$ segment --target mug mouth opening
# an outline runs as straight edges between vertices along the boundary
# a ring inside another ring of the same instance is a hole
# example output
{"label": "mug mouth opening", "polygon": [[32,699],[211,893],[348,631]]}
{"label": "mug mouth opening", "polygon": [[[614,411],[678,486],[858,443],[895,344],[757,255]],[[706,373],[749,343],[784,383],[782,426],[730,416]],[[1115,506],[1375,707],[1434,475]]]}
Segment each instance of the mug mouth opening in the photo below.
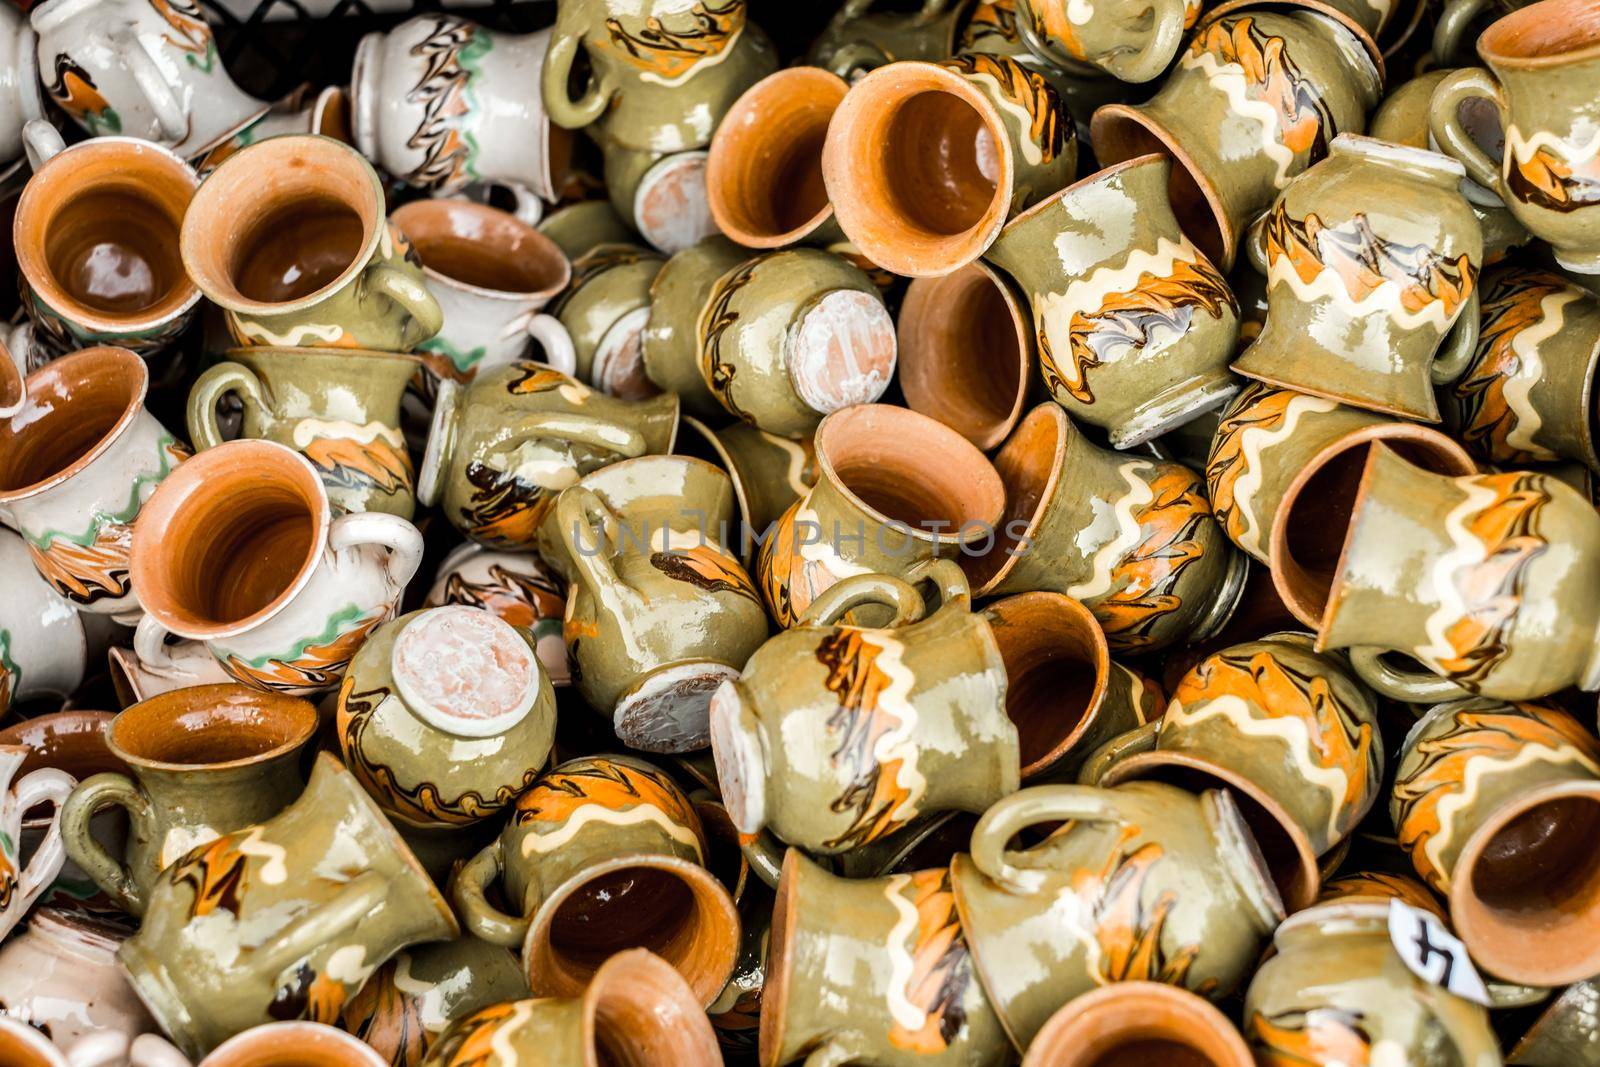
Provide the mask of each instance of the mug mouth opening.
{"label": "mug mouth opening", "polygon": [[81,472],[113,446],[142,411],[149,380],[148,368],[140,357],[122,348],[100,346],[79,351],[49,362],[29,376],[24,385],[25,396],[19,414],[0,426],[0,500],[9,503],[32,497],[64,483]]}
{"label": "mug mouth opening", "polygon": [[325,1024],[304,1020],[290,1020],[268,1023],[234,1035],[215,1048],[208,1057],[238,1067],[386,1067],[387,1061],[374,1049],[359,1038]]}
{"label": "mug mouth opening", "polygon": [[1478,39],[1478,53],[1485,61],[1496,65],[1535,68],[1561,65],[1600,57],[1600,10],[1587,0],[1548,0],[1542,3],[1527,6],[1502,17],[1490,25]]}
{"label": "mug mouth opening", "polygon": [[661,958],[643,949],[618,953],[600,967],[583,996],[582,1026],[588,1067],[614,1063],[622,1067],[645,1067],[660,1063],[710,1063],[720,1056],[716,1040],[704,1011],[676,970]]}
{"label": "mug mouth opening", "polygon": [[[1009,576],[1025,552],[1056,495],[1064,467],[1070,429],[1064,410],[1048,401],[1032,409],[996,455],[993,466],[1002,481],[1005,505],[992,547],[981,555],[964,555],[960,561],[974,587],[974,595],[983,596],[995,592]],[[1021,525],[1022,533],[1014,532]]]}
{"label": "mug mouth opening", "polygon": [[227,771],[268,762],[293,753],[309,742],[317,730],[319,719],[315,707],[305,700],[236,684],[214,684],[177,689],[128,707],[112,720],[106,730],[107,744],[114,756],[139,769],[193,774]]}
{"label": "mug mouth opening", "polygon": [[1055,1014],[1032,1042],[1052,1052],[1063,1067],[1082,1067],[1126,1061],[1145,1063],[1202,1062],[1217,1067],[1253,1067],[1254,1058],[1233,1024],[1207,1001],[1179,987],[1151,982],[1125,982],[1103,987],[1083,995]]}
{"label": "mug mouth opening", "polygon": [[538,301],[535,307],[542,307],[550,298],[567,287],[572,275],[571,263],[554,242],[513,215],[493,207],[462,200],[429,199],[410,202],[393,211],[392,221],[410,242],[430,282],[488,299],[512,302]]}
{"label": "mug mouth opening", "polygon": [[764,983],[758,1033],[759,1061],[762,1067],[778,1067],[783,1049],[785,1021],[777,1006],[787,1004],[787,990],[792,981],[795,963],[793,947],[799,913],[795,900],[803,859],[798,850],[791,847],[786,849],[770,921],[767,950],[768,968]]}

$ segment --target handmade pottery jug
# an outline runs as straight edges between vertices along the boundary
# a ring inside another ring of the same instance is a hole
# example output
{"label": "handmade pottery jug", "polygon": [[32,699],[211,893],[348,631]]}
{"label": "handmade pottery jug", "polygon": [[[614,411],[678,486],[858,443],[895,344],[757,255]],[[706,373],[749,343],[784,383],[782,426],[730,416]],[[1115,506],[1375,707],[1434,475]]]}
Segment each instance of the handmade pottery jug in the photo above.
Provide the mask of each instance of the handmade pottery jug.
{"label": "handmade pottery jug", "polygon": [[455,605],[406,614],[374,631],[353,658],[337,698],[337,734],[345,762],[391,819],[411,827],[446,829],[492,818],[534,782],[550,754],[556,719],[555,698],[526,634],[480,608]]}
{"label": "handmade pottery jug", "polygon": [[[501,837],[453,874],[449,892],[469,932],[494,944],[521,945],[521,958],[535,996],[577,996],[596,975],[603,958],[588,947],[598,942],[615,951],[641,946],[659,954],[683,976],[699,1005],[709,1004],[724,987],[735,961],[739,936],[737,911],[727,889],[704,867],[708,844],[698,816],[686,796],[663,771],[629,756],[593,756],[570,761],[546,772],[519,800]],[[498,877],[516,914],[505,914],[485,899],[484,890]]]}
{"label": "handmade pottery jug", "polygon": [[[51,885],[60,871],[65,857],[59,825],[60,811],[75,781],[62,771],[47,767],[21,774],[20,769],[32,750],[16,745],[0,745],[0,941],[25,916],[34,903]],[[25,864],[20,853],[23,815],[46,803],[53,809],[45,834]]]}
{"label": "handmade pottery jug", "polygon": [[298,347],[341,347],[405,353],[436,334],[442,323],[441,309],[427,289],[414,253],[385,217],[383,186],[371,165],[352,147],[326,136],[298,135],[273,138],[241,150],[219,165],[195,197],[183,221],[181,240],[184,267],[197,287],[225,310],[229,329],[238,344]]}
{"label": "handmade pottery jug", "polygon": [[1269,564],[1279,598],[1303,625],[1319,625],[1355,499],[1361,470],[1371,443],[1381,441],[1423,469],[1455,476],[1475,473],[1475,464],[1458,443],[1434,429],[1294,391],[1251,382],[1223,411],[1204,466],[1212,511],[1232,542],[1257,561]]}
{"label": "handmade pottery jug", "polygon": [[1289,183],[1250,241],[1251,259],[1268,278],[1268,315],[1261,334],[1232,366],[1239,374],[1360,407],[1432,423],[1439,419],[1432,386],[1451,381],[1464,369],[1478,337],[1477,278],[1483,255],[1481,232],[1459,186],[1465,171],[1446,156],[1343,133],[1332,144],[1328,157]]}
{"label": "handmade pottery jug", "polygon": [[390,618],[422,555],[422,540],[415,527],[397,516],[373,512],[332,516],[327,490],[309,462],[284,446],[265,441],[230,441],[197,455],[191,475],[166,482],[148,504],[134,536],[130,574],[150,590],[134,641],[135,651],[148,668],[177,674],[183,667],[165,652],[166,634],[203,642],[236,680],[259,689],[309,696],[337,686],[352,655],[375,627]]}
{"label": "handmade pottery jug", "polygon": [[[1025,1049],[1058,1006],[1100,986],[1122,981],[1160,981],[1219,997],[1234,988],[1256,963],[1261,940],[1283,918],[1283,909],[1251,837],[1227,791],[1207,790],[1197,796],[1163,783],[1133,782],[1110,790],[1065,784],[1024,789],[990,808],[974,830],[971,856],[957,855],[951,870],[956,902],[984,990],[1017,1049]],[[1071,821],[1038,844],[1015,851],[1008,847],[1015,833],[1035,824],[1054,824]]]}
{"label": "handmade pottery jug", "polygon": [[1018,282],[1031,304],[1040,368],[1050,395],[1078,420],[1104,428],[1114,449],[1128,449],[1165,433],[1225,401],[1239,386],[1227,369],[1238,333],[1238,308],[1224,278],[1180,229],[1166,196],[1172,163],[1163,156],[1146,155],[1112,166],[1042,201],[1007,225],[986,255]]}
{"label": "handmade pottery jug", "polygon": [[0,81],[0,161],[18,161],[23,155],[22,131],[25,123],[43,118],[43,98],[36,51],[37,38],[26,17],[15,9],[0,13],[0,46],[9,58],[5,76]]}
{"label": "handmade pottery jug", "polygon": [[642,334],[650,316],[651,284],[663,264],[662,258],[635,245],[600,245],[573,262],[571,281],[550,307],[549,312],[569,334],[573,351],[573,375],[607,394],[633,400],[654,396],[658,391],[646,376],[642,350]]}
{"label": "handmade pottery jug", "polygon": [[26,929],[0,947],[0,1000],[4,1013],[41,1031],[57,1046],[67,1050],[89,1035],[105,1031],[121,1034],[126,1042],[156,1026],[117,966],[114,953],[127,931],[88,916],[42,907],[30,914]]}
{"label": "handmade pottery jug", "polygon": [[1178,987],[1159,982],[1117,982],[1074,999],[1052,1015],[1030,1045],[1022,1067],[1098,1067],[1103,1064],[1135,1063],[1191,1064],[1195,1067],[1256,1067],[1256,1061],[1231,1021],[1207,1001]]}
{"label": "handmade pottery jug", "polygon": [[55,588],[36,571],[26,541],[11,531],[0,529],[0,581],[8,593],[0,602],[0,720],[4,719],[12,706],[49,698],[60,700],[75,692],[102,656],[111,636],[109,626],[103,625],[99,616],[81,613],[55,593]]}
{"label": "handmade pottery jug", "polygon": [[851,83],[870,70],[898,60],[919,60],[936,61],[976,49],[960,47],[963,20],[967,18],[967,2],[944,0],[923,0],[916,12],[872,12],[876,0],[845,0],[813,43],[804,60],[808,66],[822,68]]}
{"label": "handmade pottery jug", "polygon": [[[62,812],[62,832],[69,857],[119,906],[135,916],[143,914],[156,875],[186,853],[226,833],[273,817],[298,795],[301,788],[299,756],[318,730],[316,709],[305,701],[231,684],[184,688],[136,705],[119,714],[105,730],[109,753],[128,767],[133,775],[106,771],[78,783]],[[124,856],[112,855],[95,836],[90,822],[99,810],[118,806],[126,811],[131,824]]]}
{"label": "handmade pottery jug", "polygon": [[[125,137],[97,137],[66,149],[54,128],[40,121],[28,124],[24,131],[35,170],[17,205],[13,233],[17,267],[24,285],[23,305],[33,326],[29,347],[50,356],[100,344],[119,345],[147,355],[167,348],[190,323],[201,293],[186,275],[178,250],[179,228],[198,185],[196,174],[174,153],[156,144]],[[112,268],[102,265],[102,257],[110,257]]]}
{"label": "handmade pottery jug", "polygon": [[448,1067],[490,1049],[491,1063],[599,1064],[610,1060],[627,1065],[666,1064],[715,1064],[720,1058],[715,1036],[697,998],[674,969],[650,951],[635,949],[617,953],[597,969],[591,982],[576,999],[549,997],[496,1004],[453,1023],[438,1039],[422,1067]]}
{"label": "handmade pottery jug", "polygon": [[1297,913],[1281,925],[1274,936],[1275,954],[1268,958],[1251,982],[1244,1004],[1244,1035],[1258,1064],[1349,1062],[1383,1062],[1377,1057],[1389,1057],[1396,1063],[1492,1067],[1502,1062],[1486,1009],[1412,974],[1389,939],[1387,904],[1333,902]]}
{"label": "handmade pottery jug", "polygon": [[750,253],[722,236],[710,236],[673,255],[660,267],[649,287],[649,310],[639,340],[639,353],[644,374],[659,391],[677,393],[688,413],[720,421],[726,413],[700,372],[700,351],[699,318],[718,279],[748,258]]}
{"label": "handmade pottery jug", "polygon": [[236,397],[244,409],[240,437],[272,441],[296,450],[310,462],[325,485],[330,503],[341,512],[385,512],[410,520],[415,509],[413,465],[400,429],[402,398],[418,367],[414,359],[383,351],[263,347],[231,350],[227,361],[214,364],[199,376],[189,393],[188,416],[189,437],[197,449],[212,449],[223,442],[216,406],[224,396]]}
{"label": "handmade pottery jug", "polygon": [[147,666],[131,648],[112,647],[107,655],[109,677],[120,709],[189,686],[227,683],[234,680],[221,663],[217,661],[203,643],[179,640],[166,645],[166,660],[171,662],[157,671]]}
{"label": "handmade pottery jug", "polygon": [[130,557],[133,522],[154,489],[188,456],[187,450],[144,407],[150,374],[143,360],[123,348],[93,347],[50,362],[27,378],[27,402],[20,413],[0,426],[0,514],[22,534],[36,570],[61,598],[80,610],[136,622],[140,603],[131,578]]}
{"label": "handmade pottery jug", "polygon": [[1124,82],[1137,83],[1149,82],[1165,72],[1179,50],[1185,32],[1195,19],[1189,8],[1200,6],[1191,0],[1114,0],[1085,7],[1066,0],[1016,0],[1016,18],[1026,41],[1043,59],[1072,73],[1105,74]]}
{"label": "handmade pottery jug", "polygon": [[[852,86],[829,125],[822,159],[826,191],[841,230],[868,260],[889,271],[915,277],[950,273],[984,254],[1009,218],[1066,185],[1076,172],[1077,146],[1074,128],[1054,88],[1040,75],[1003,56],[970,53],[939,62],[900,62],[876,69]],[[930,187],[942,190],[936,199],[923,195]]]}
{"label": "handmade pottery jug", "polygon": [[442,560],[434,582],[422,605],[429,608],[450,604],[461,604],[485,610],[533,636],[536,654],[544,674],[555,687],[570,685],[571,679],[562,629],[567,592],[567,581],[535,554],[498,552],[470,542],[460,545]]}
{"label": "handmade pottery jug", "polygon": [[982,550],[963,555],[962,562],[980,596],[1038,590],[1061,592],[1089,607],[1104,629],[1113,651],[1163,648],[1180,641],[1197,644],[1220,631],[1241,599],[1248,571],[1247,560],[1234,551],[1212,513],[1200,474],[1176,462],[1125,455],[1097,447],[1077,430],[1060,404],[1044,403],[1028,414],[998,453],[994,463],[1004,487],[1005,513],[992,522]]}

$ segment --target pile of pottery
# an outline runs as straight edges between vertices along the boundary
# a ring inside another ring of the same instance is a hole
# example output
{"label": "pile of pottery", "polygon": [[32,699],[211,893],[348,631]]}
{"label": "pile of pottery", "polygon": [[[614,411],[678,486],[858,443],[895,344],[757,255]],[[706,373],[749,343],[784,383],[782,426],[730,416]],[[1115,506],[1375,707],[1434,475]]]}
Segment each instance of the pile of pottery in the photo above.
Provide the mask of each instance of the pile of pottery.
{"label": "pile of pottery", "polygon": [[0,100],[21,306],[0,350],[0,1067],[881,1065],[1076,1067],[1600,1067],[1600,527],[1595,380],[1600,368],[1600,0],[927,0],[914,12],[848,0],[814,41],[769,39],[746,0],[558,0],[551,30],[511,36],[452,14],[423,14],[361,41],[349,84],[267,105],[233,85],[201,11],[186,0],[46,0],[25,16],[0,8],[11,59]]}

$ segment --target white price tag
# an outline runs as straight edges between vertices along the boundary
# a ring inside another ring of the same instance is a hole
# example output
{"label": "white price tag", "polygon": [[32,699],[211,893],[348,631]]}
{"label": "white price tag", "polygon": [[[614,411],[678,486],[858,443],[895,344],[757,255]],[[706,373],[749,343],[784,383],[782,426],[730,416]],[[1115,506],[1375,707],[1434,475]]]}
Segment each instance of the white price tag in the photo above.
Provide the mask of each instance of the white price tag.
{"label": "white price tag", "polygon": [[1404,904],[1398,899],[1391,899],[1387,925],[1391,943],[1409,970],[1419,978],[1463,998],[1487,1007],[1491,1002],[1486,986],[1474,967],[1465,946],[1430,912]]}

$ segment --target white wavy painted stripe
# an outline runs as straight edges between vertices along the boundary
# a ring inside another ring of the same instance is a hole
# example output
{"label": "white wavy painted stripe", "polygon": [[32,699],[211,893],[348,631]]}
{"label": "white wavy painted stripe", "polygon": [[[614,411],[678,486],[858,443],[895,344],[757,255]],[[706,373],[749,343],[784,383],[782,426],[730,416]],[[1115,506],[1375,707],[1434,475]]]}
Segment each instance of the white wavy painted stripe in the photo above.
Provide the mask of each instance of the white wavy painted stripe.
{"label": "white wavy painted stripe", "polygon": [[1281,190],[1293,176],[1290,172],[1296,161],[1295,153],[1282,141],[1281,117],[1278,111],[1267,101],[1252,99],[1250,95],[1251,84],[1240,64],[1220,61],[1208,52],[1194,53],[1186,50],[1179,66],[1201,70],[1210,84],[1227,98],[1232,109],[1243,116],[1254,119],[1261,127],[1260,146],[1263,154],[1275,164],[1274,185]]}
{"label": "white wavy painted stripe", "polygon": [[270,345],[294,347],[304,346],[308,341],[317,341],[330,344],[342,339],[345,331],[341,326],[334,324],[325,325],[312,323],[295,325],[280,334],[257,322],[245,321],[235,317],[234,322],[239,333],[249,339]]}
{"label": "white wavy painted stripe", "polygon": [[896,782],[906,796],[888,816],[895,821],[908,822],[918,814],[920,801],[926,790],[927,782],[917,766],[918,748],[914,739],[919,717],[909,697],[915,680],[914,674],[903,662],[903,644],[888,631],[863,629],[860,633],[862,641],[879,649],[873,665],[888,677],[890,684],[879,692],[877,698],[878,707],[894,717],[898,725],[880,735],[873,747],[874,759],[880,767],[892,760],[899,760]]}
{"label": "white wavy painted stripe", "polygon": [[699,857],[701,850],[699,838],[692,830],[674,822],[659,809],[651,805],[640,805],[619,811],[596,804],[586,804],[576,810],[561,828],[551,833],[529,832],[522,840],[521,851],[524,857],[550,852],[564,845],[575,837],[589,822],[615,826],[626,826],[653,823],[675,840],[692,847]]}
{"label": "white wavy painted stripe", "polygon": [[664,77],[652,71],[642,71],[639,76],[642,81],[672,87],[680,86],[699,73],[717,66],[724,62],[733,54],[744,31],[744,25],[729,36],[727,44],[715,55],[705,57],[697,61],[681,74],[673,77]]}
{"label": "white wavy painted stripe", "polygon": [[[664,525],[649,527],[647,539],[651,551],[664,553],[683,552],[697,548],[706,548],[727,559],[736,561],[736,557],[725,547],[711,538],[711,529],[678,530]],[[631,537],[624,537],[624,544],[631,543]]]}
{"label": "white wavy painted stripe", "polygon": [[1517,359],[1517,367],[1507,376],[1502,393],[1515,419],[1505,438],[1509,446],[1541,459],[1553,460],[1558,458],[1556,454],[1533,440],[1542,425],[1542,417],[1531,399],[1531,391],[1543,378],[1545,367],[1538,348],[1542,343],[1559,333],[1564,324],[1565,306],[1579,299],[1579,294],[1568,289],[1545,295],[1540,304],[1540,320],[1520,331],[1512,338],[1511,348]]}
{"label": "white wavy painted stripe", "polygon": [[890,877],[885,885],[884,896],[897,912],[897,918],[890,931],[886,948],[890,963],[890,974],[885,994],[889,1012],[899,1026],[911,1032],[919,1031],[925,1023],[928,1014],[912,1002],[907,994],[915,968],[915,959],[905,946],[908,941],[914,941],[918,923],[918,912],[914,905],[902,895],[902,891],[911,881],[911,875],[899,874]]}
{"label": "white wavy painted stripe", "polygon": [[1010,116],[1018,125],[1022,133],[1015,141],[1027,163],[1031,166],[1039,166],[1043,161],[1043,149],[1028,135],[1034,120],[1033,115],[1023,106],[1011,99],[997,79],[987,74],[977,73],[968,76],[973,80],[982,82],[993,87],[990,98],[1000,111]]}
{"label": "white wavy painted stripe", "polygon": [[1558,158],[1576,169],[1589,163],[1600,155],[1600,127],[1596,129],[1587,142],[1576,144],[1562,135],[1549,131],[1537,131],[1525,136],[1515,124],[1508,126],[1506,133],[1506,145],[1518,163],[1524,164],[1530,161],[1540,148],[1548,148]]}
{"label": "white wavy painted stripe", "polygon": [[1445,528],[1453,547],[1440,555],[1430,570],[1431,585],[1439,605],[1424,620],[1428,643],[1413,648],[1414,656],[1435,670],[1439,670],[1442,661],[1456,657],[1457,651],[1448,638],[1448,630],[1467,614],[1467,607],[1456,577],[1458,573],[1481,564],[1488,556],[1488,547],[1465,526],[1473,516],[1494,504],[1498,494],[1495,489],[1476,480],[1462,479],[1456,483],[1464,489],[1464,497],[1445,517]]}
{"label": "white wavy painted stripe", "polygon": [[326,420],[307,418],[296,423],[293,435],[295,448],[304,449],[318,439],[330,438],[351,439],[363,444],[369,444],[375,440],[381,440],[397,448],[404,447],[404,438],[400,431],[379,421],[371,421],[364,424],[358,424],[342,420]]}
{"label": "white wavy painted stripe", "polygon": [[1112,506],[1118,532],[1095,553],[1089,578],[1068,588],[1067,595],[1082,602],[1110,591],[1116,564],[1139,544],[1142,532],[1134,512],[1152,501],[1154,496],[1153,488],[1140,475],[1154,465],[1142,460],[1132,460],[1121,465],[1118,472],[1129,488]]}
{"label": "white wavy painted stripe", "polygon": [[494,1027],[490,1043],[496,1057],[491,1061],[503,1067],[516,1067],[523,1061],[514,1041],[519,1030],[531,1020],[533,1007],[538,1001],[530,999],[514,1001],[512,1013]]}
{"label": "white wavy painted stripe", "polygon": [[171,866],[194,848],[211,843],[221,836],[219,832],[206,825],[192,826],[177,825],[169,828],[162,840],[158,853],[158,860],[162,869]]}
{"label": "white wavy painted stripe", "polygon": [[1281,284],[1289,286],[1301,302],[1308,303],[1327,300],[1346,310],[1349,315],[1362,317],[1385,315],[1400,328],[1410,330],[1428,326],[1442,334],[1451,327],[1464,305],[1458,303],[1454,313],[1447,311],[1443,299],[1432,295],[1417,311],[1410,311],[1403,304],[1403,288],[1399,282],[1386,278],[1358,301],[1352,297],[1337,271],[1326,266],[1308,282],[1304,281],[1285,255],[1273,256],[1269,265],[1268,278],[1269,290]]}
{"label": "white wavy painted stripe", "polygon": [[1126,679],[1130,687],[1130,696],[1131,706],[1141,723],[1145,722],[1143,706],[1146,691],[1146,687],[1142,676],[1117,664],[1112,663],[1113,669],[1119,670]]}
{"label": "white wavy painted stripe", "polygon": [[1308,414],[1333,412],[1338,406],[1331,400],[1303,395],[1295,395],[1285,409],[1282,423],[1275,429],[1250,427],[1241,432],[1239,439],[1240,462],[1245,469],[1235,481],[1233,489],[1233,504],[1246,526],[1240,537],[1241,544],[1257,559],[1264,561],[1269,553],[1261,546],[1262,525],[1254,510],[1253,497],[1259,491],[1266,470],[1262,457],[1265,451],[1291,438],[1296,430],[1298,422]]}
{"label": "white wavy painted stripe", "polygon": [[327,977],[351,985],[362,985],[376,968],[367,965],[366,961],[367,949],[363,944],[356,943],[342,946],[332,952],[323,967],[323,972]]}
{"label": "white wavy painted stripe", "polygon": [[803,479],[804,470],[806,462],[806,453],[801,443],[760,431],[758,431],[764,439],[780,448],[786,453],[787,465],[785,473],[786,480],[791,489],[799,496],[804,496],[809,490]]}
{"label": "white wavy painted stripe", "polygon": [[263,837],[264,830],[261,824],[250,828],[238,845],[238,850],[241,854],[262,860],[263,863],[259,873],[263,882],[272,885],[282,884],[287,878],[286,850],[283,846],[267,841]]}
{"label": "white wavy painted stripe", "polygon": [[[870,568],[845,559],[833,549],[829,531],[825,530],[816,511],[802,505],[796,512],[791,534],[796,540],[795,551],[806,566],[802,567],[802,581],[791,585],[790,594],[796,612],[803,612],[814,598],[835,582],[854,575],[872,573]],[[819,532],[818,540],[814,541],[806,540],[801,531],[803,524]],[[815,582],[812,567],[819,568],[825,576],[822,582]],[[777,531],[772,536],[781,536]]]}

